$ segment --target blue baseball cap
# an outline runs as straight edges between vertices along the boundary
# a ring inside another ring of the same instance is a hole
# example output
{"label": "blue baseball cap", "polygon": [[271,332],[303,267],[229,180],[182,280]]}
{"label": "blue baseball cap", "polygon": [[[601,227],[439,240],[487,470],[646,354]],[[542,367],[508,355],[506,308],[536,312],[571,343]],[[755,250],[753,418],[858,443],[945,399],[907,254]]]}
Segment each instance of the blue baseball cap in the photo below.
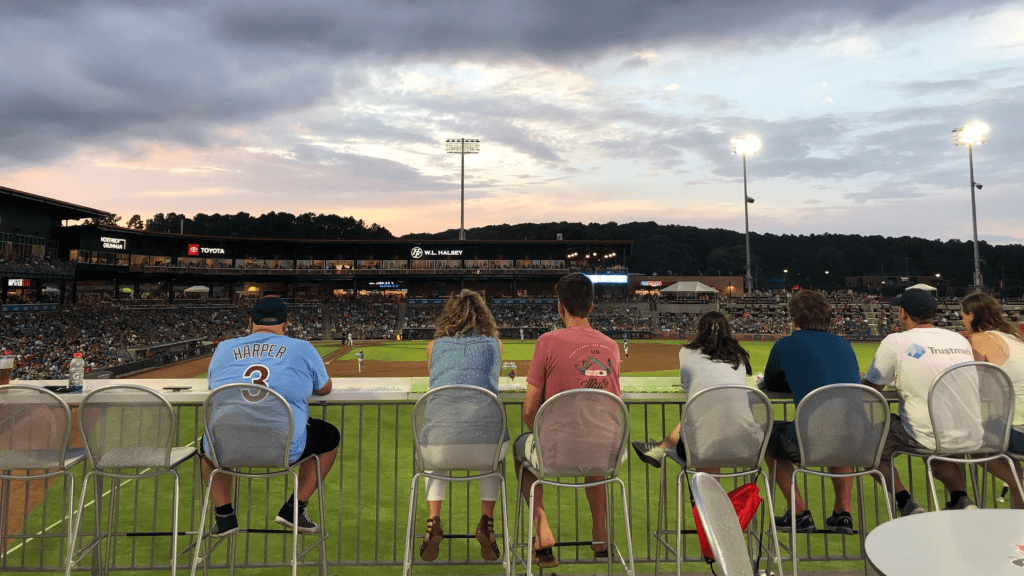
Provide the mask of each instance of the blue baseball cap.
{"label": "blue baseball cap", "polygon": [[253,306],[251,313],[251,318],[254,324],[259,325],[275,325],[284,323],[287,317],[288,309],[283,300],[277,296],[267,296],[259,299]]}

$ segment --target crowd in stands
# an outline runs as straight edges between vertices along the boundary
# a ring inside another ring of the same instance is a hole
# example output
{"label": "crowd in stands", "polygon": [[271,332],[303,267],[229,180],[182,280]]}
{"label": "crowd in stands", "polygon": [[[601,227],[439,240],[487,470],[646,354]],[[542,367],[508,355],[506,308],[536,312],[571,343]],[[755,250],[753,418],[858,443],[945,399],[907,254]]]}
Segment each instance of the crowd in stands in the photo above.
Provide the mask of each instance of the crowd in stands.
{"label": "crowd in stands", "polygon": [[126,315],[112,303],[81,303],[54,311],[35,311],[0,314],[0,354],[7,353],[15,356],[15,373],[19,378],[38,379],[66,378],[69,362],[75,352],[81,352],[90,370],[98,370],[135,361],[130,350],[190,339],[202,338],[215,341],[241,334],[247,329],[245,310],[238,308],[218,311],[160,310],[138,310]]}
{"label": "crowd in stands", "polygon": [[348,300],[341,302],[334,302],[327,305],[335,338],[342,338],[352,333],[354,339],[389,339],[394,332],[398,313],[398,305],[387,301]]}
{"label": "crowd in stands", "polygon": [[433,328],[443,309],[443,304],[419,304],[415,305],[408,305],[406,308],[404,328]]}
{"label": "crowd in stands", "polygon": [[[60,378],[66,375],[68,361],[75,351],[82,351],[93,370],[134,361],[130,350],[174,342],[199,339],[211,342],[243,333],[247,327],[246,300],[233,303],[227,298],[183,298],[170,304],[157,298],[113,300],[112,293],[79,293],[77,305],[63,304],[59,310],[0,313],[0,353],[7,351],[18,357],[17,374],[31,378]],[[332,337],[343,340],[351,333],[354,339],[392,339],[398,323],[400,296],[351,297],[330,297],[324,302],[292,303],[288,335],[309,340],[328,337],[324,318],[330,318]],[[880,338],[899,330],[895,310],[886,300],[840,292],[829,295],[835,309],[829,332],[851,339]],[[645,302],[625,307],[600,306],[589,316],[593,326],[609,332],[632,331],[684,334],[693,332],[699,314],[655,312],[655,307]],[[769,293],[724,301],[722,306],[736,334],[781,335],[791,332],[784,294]],[[560,325],[555,304],[519,303],[495,303],[490,306],[499,328],[529,328],[545,330]],[[432,330],[443,306],[439,304],[407,304],[402,328]],[[962,330],[957,299],[942,299],[936,325],[954,330]],[[1011,322],[1020,322],[1019,306],[1005,310]],[[17,302],[9,292],[9,303]]]}
{"label": "crowd in stands", "polygon": [[499,328],[534,327],[549,327],[558,324],[559,320],[557,312],[557,304],[539,304],[535,303],[517,304],[503,304],[495,303],[489,306]]}
{"label": "crowd in stands", "polygon": [[635,332],[650,332],[652,328],[652,320],[650,315],[642,315],[639,309],[630,307],[595,310],[588,316],[591,326],[604,332],[628,331]]}

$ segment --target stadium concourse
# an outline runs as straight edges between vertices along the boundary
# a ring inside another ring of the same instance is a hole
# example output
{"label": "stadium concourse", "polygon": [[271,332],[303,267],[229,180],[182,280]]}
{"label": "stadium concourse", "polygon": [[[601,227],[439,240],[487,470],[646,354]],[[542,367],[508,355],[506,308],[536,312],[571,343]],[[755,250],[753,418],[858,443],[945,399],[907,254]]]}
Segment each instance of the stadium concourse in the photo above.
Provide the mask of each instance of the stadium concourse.
{"label": "stadium concourse", "polygon": [[[125,374],[207,355],[218,341],[244,333],[246,324],[246,301],[211,298],[179,298],[172,306],[160,298],[117,300],[108,295],[93,294],[51,310],[32,308],[21,311],[5,311],[0,317],[0,352],[16,356],[15,377],[25,379],[66,379],[67,365],[74,351],[82,351],[92,372],[110,371],[111,375]],[[292,300],[289,335],[309,340],[346,340],[349,335],[360,341],[430,338],[444,299],[407,300],[398,296],[359,295],[318,301]],[[616,338],[684,338],[693,328],[700,313],[659,312],[659,301],[641,300],[599,303],[591,317],[592,325]],[[830,331],[853,341],[876,341],[896,328],[891,305],[883,299],[839,292],[829,294],[835,313]],[[790,332],[785,293],[768,293],[722,301],[719,305],[731,320],[734,332],[746,339],[773,340]],[[490,303],[504,339],[533,338],[559,325],[554,301],[519,301],[495,298]],[[938,325],[956,330],[962,329],[955,299],[941,301]],[[1019,321],[1019,308],[1011,304],[1003,306],[1014,322]]]}

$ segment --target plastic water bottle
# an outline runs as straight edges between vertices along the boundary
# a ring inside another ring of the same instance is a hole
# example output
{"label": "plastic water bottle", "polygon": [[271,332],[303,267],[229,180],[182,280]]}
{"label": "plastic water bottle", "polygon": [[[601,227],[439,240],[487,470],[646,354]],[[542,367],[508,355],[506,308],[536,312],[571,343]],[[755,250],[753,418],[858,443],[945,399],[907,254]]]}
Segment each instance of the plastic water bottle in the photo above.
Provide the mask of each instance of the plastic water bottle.
{"label": "plastic water bottle", "polygon": [[83,389],[83,384],[85,368],[85,363],[81,353],[75,353],[69,365],[69,380],[68,387],[70,392],[81,392]]}

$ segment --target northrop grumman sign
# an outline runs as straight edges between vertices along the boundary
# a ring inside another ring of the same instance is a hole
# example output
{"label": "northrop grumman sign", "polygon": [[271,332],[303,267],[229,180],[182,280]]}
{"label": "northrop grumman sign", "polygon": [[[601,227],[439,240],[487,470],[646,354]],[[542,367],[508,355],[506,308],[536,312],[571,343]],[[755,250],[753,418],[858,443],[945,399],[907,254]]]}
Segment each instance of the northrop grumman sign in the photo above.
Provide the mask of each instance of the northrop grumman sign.
{"label": "northrop grumman sign", "polygon": [[463,250],[440,250],[426,249],[419,247],[414,247],[411,251],[411,257],[414,259],[419,259],[425,256],[431,256],[435,257],[440,256],[460,256],[463,254]]}
{"label": "northrop grumman sign", "polygon": [[103,249],[124,250],[126,249],[126,239],[113,237],[100,237],[101,244]]}

